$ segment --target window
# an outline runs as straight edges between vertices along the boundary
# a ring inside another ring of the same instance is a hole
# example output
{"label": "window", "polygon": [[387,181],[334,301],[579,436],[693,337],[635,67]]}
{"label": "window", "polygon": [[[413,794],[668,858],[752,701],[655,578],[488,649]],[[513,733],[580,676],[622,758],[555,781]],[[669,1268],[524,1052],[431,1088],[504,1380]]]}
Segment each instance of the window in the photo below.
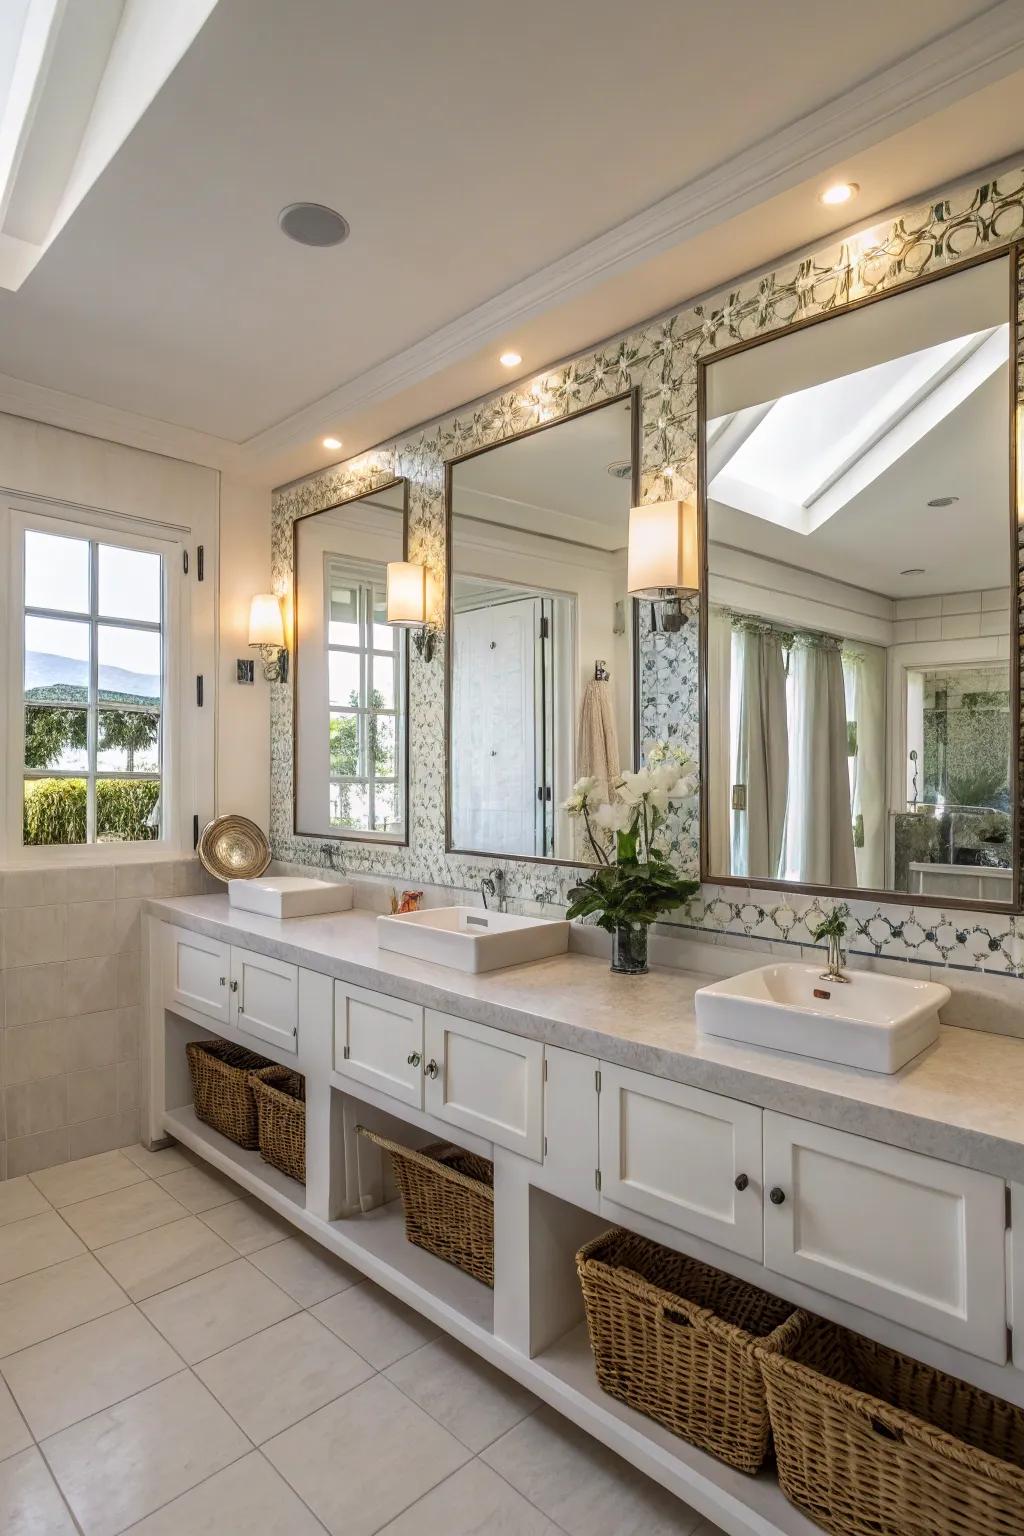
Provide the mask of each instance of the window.
{"label": "window", "polygon": [[23,841],[26,846],[138,843],[160,838],[163,818],[165,701],[166,688],[165,557],[151,541],[50,530],[38,524],[21,530],[23,567],[21,712]]}
{"label": "window", "polygon": [[404,631],[386,624],[385,574],[380,567],[328,557],[325,561],[325,624],[327,639],[329,730],[329,820],[332,827],[404,838],[404,721],[405,699]]}

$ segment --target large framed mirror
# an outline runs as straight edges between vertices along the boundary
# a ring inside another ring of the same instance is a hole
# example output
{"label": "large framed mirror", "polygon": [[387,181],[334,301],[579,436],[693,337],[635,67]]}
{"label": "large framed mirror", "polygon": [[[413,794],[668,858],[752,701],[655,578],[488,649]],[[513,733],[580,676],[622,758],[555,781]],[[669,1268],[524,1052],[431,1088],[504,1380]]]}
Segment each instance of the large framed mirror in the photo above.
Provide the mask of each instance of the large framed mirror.
{"label": "large framed mirror", "polygon": [[1020,908],[1018,562],[1016,447],[1014,253],[1002,252],[704,359],[699,366],[700,494],[704,572],[702,611],[702,879],[956,906]]}
{"label": "large framed mirror", "polygon": [[577,779],[589,775],[608,783],[636,765],[638,732],[635,682],[636,608],[626,589],[629,510],[636,500],[639,403],[633,391],[448,464],[447,846],[450,851],[566,863],[589,863],[584,836],[561,807]]}
{"label": "large framed mirror", "polygon": [[296,835],[401,844],[408,843],[409,803],[408,746],[408,631],[386,623],[386,569],[389,562],[404,560],[407,546],[407,488],[405,480],[396,480],[368,494],[296,520],[293,531],[294,611],[294,822]]}

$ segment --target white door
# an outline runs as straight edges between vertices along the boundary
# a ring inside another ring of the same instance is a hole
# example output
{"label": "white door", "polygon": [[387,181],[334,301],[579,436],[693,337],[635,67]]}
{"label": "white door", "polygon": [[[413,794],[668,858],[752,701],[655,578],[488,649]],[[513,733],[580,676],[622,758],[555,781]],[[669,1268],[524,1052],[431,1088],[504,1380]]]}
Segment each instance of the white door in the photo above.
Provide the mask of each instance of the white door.
{"label": "white door", "polygon": [[334,987],[334,1069],[339,1075],[379,1090],[419,1109],[423,1105],[423,1010],[421,1006],[336,981]]}
{"label": "white door", "polygon": [[221,1023],[230,1022],[230,949],[228,945],[196,933],[164,925],[164,997],[166,1005],[173,1010],[177,1004],[200,1012]]}
{"label": "white door", "polygon": [[455,612],[452,713],[452,796],[453,836],[456,847],[497,853],[532,855],[543,853],[543,808],[538,801],[537,716],[535,678],[537,641],[541,612],[537,598]]}
{"label": "white door", "polygon": [[543,1155],[543,1069],[544,1045],[429,1009],[425,1013],[424,1050],[425,1110],[453,1125],[540,1162]]}
{"label": "white door", "polygon": [[241,1032],[293,1055],[298,1052],[298,968],[294,965],[239,948],[231,948],[231,995],[234,1025]]}
{"label": "white door", "polygon": [[765,1266],[884,1317],[992,1361],[1004,1363],[1007,1351],[1005,1284],[1005,1185],[1000,1179],[856,1136],[768,1112],[764,1116]]}
{"label": "white door", "polygon": [[600,1128],[602,1212],[628,1223],[628,1211],[635,1211],[760,1261],[763,1247],[761,1172],[762,1111],[754,1106],[627,1069],[601,1065]]}

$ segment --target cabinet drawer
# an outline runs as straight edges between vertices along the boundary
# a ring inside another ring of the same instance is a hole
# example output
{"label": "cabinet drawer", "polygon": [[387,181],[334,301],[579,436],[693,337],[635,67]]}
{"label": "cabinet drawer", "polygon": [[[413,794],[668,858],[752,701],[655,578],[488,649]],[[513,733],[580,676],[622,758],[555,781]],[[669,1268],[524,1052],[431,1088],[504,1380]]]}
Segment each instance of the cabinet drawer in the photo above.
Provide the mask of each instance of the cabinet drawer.
{"label": "cabinet drawer", "polygon": [[761,1162],[762,1111],[753,1106],[628,1069],[601,1066],[600,1131],[602,1210],[609,1201],[760,1261],[763,1249]]}
{"label": "cabinet drawer", "polygon": [[335,981],[334,993],[334,1039],[333,1062],[335,1073],[374,1088],[421,1109],[423,1100],[423,1010],[421,1006]]}
{"label": "cabinet drawer", "polygon": [[298,1052],[298,969],[295,965],[239,948],[231,948],[231,994],[234,1026],[241,1032],[291,1054]]}
{"label": "cabinet drawer", "polygon": [[1001,1364],[1006,1360],[1005,1246],[1005,1185],[1000,1179],[856,1136],[767,1112],[764,1117],[765,1266],[932,1337]]}
{"label": "cabinet drawer", "polygon": [[436,1117],[538,1161],[542,1161],[543,1133],[543,1073],[544,1045],[430,1009],[426,1010],[424,1038],[425,1108]]}
{"label": "cabinet drawer", "polygon": [[166,924],[164,930],[164,1000],[169,1009],[179,1005],[198,1011],[221,1023],[230,1023],[230,988],[231,962],[229,946],[217,940]]}

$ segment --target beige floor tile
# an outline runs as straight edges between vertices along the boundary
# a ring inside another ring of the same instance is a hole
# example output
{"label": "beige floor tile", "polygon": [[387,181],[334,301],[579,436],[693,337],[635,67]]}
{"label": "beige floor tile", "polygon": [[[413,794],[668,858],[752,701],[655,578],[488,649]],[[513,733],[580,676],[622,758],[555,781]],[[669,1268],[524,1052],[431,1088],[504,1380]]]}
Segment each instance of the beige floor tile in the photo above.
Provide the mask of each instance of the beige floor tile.
{"label": "beige floor tile", "polygon": [[197,1365],[195,1371],[249,1437],[258,1445],[362,1383],[373,1374],[372,1367],[307,1313],[297,1314]]}
{"label": "beige floor tile", "polygon": [[31,1445],[32,1437],[5,1383],[0,1379],[0,1461]]}
{"label": "beige floor tile", "polygon": [[483,1463],[474,1459],[424,1496],[380,1531],[379,1536],[562,1536],[556,1526]]}
{"label": "beige floor tile", "polygon": [[692,1536],[701,1519],[696,1512],[549,1408],[542,1407],[482,1453],[481,1458],[570,1536],[620,1536],[627,1531],[642,1531],[645,1536]]}
{"label": "beige floor tile", "polygon": [[217,1353],[296,1312],[296,1303],[278,1287],[252,1267],[248,1260],[239,1259],[141,1303],[142,1310],[184,1359],[191,1364]]}
{"label": "beige floor tile", "polygon": [[39,1451],[33,1447],[0,1463],[0,1530],[7,1536],[76,1536],[76,1528]]}
{"label": "beige floor tile", "polygon": [[388,1379],[474,1452],[482,1450],[537,1408],[536,1397],[450,1337],[443,1337],[408,1355],[387,1370]]}
{"label": "beige floor tile", "polygon": [[3,1236],[0,1240],[0,1284],[86,1252],[82,1243],[56,1212],[52,1211],[11,1223],[3,1229]]}
{"label": "beige floor tile", "polygon": [[146,1299],[237,1259],[237,1252],[194,1216],[188,1217],[96,1250],[96,1256],[135,1302]]}
{"label": "beige floor tile", "polygon": [[382,1370],[437,1336],[438,1330],[433,1324],[370,1282],[364,1282],[335,1296],[311,1309],[316,1317],[378,1369]]}
{"label": "beige floor tile", "polygon": [[149,1150],[140,1144],[121,1149],[125,1156],[151,1177],[156,1178],[194,1166],[194,1160],[184,1149],[176,1145],[154,1151]]}
{"label": "beige floor tile", "polygon": [[334,1536],[369,1536],[408,1505],[453,1472],[470,1457],[465,1448],[379,1375],[265,1444],[263,1452]]}
{"label": "beige floor tile", "polygon": [[250,1261],[285,1290],[304,1307],[310,1307],[361,1282],[362,1276],[330,1251],[305,1236],[289,1238],[256,1252]]}
{"label": "beige floor tile", "polygon": [[92,1249],[103,1247],[183,1218],[186,1213],[183,1207],[154,1182],[144,1178],[142,1182],[62,1208],[61,1215]]}
{"label": "beige floor tile", "polygon": [[79,1257],[0,1285],[0,1358],[124,1306],[126,1298],[123,1291],[90,1254]]}
{"label": "beige floor tile", "polygon": [[43,1439],[182,1370],[182,1361],[154,1328],[135,1308],[126,1307],[9,1356],[3,1363],[3,1373],[37,1441]]}
{"label": "beige floor tile", "polygon": [[201,1218],[203,1222],[241,1254],[247,1255],[279,1242],[294,1231],[293,1226],[258,1199],[243,1198],[234,1200],[204,1212]]}
{"label": "beige floor tile", "polygon": [[254,1452],[228,1467],[132,1527],[124,1536],[320,1536],[324,1528],[263,1457]]}
{"label": "beige floor tile", "polygon": [[47,1439],[43,1448],[56,1479],[86,1536],[113,1536],[247,1453],[250,1443],[191,1372],[182,1372]]}
{"label": "beige floor tile", "polygon": [[49,1203],[27,1176],[23,1176],[0,1182],[0,1228],[36,1215],[45,1214],[50,1208]]}
{"label": "beige floor tile", "polygon": [[142,1181],[147,1175],[119,1151],[104,1153],[33,1173],[30,1177],[42,1194],[57,1208],[86,1200]]}
{"label": "beige floor tile", "polygon": [[238,1198],[239,1186],[232,1180],[209,1168],[194,1166],[161,1177],[158,1182],[167,1192],[193,1213],[201,1213]]}

